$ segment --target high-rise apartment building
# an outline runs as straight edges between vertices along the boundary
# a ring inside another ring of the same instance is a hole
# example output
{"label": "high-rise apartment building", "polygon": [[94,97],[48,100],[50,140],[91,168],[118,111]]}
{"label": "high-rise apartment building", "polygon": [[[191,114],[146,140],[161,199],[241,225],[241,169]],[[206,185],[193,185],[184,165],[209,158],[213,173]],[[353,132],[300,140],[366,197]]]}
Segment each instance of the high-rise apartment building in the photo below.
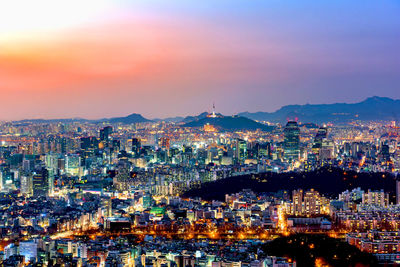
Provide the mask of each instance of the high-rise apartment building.
{"label": "high-rise apartment building", "polygon": [[382,190],[368,190],[368,192],[365,192],[362,197],[362,203],[366,205],[371,205],[378,206],[387,207],[389,203],[389,195]]}

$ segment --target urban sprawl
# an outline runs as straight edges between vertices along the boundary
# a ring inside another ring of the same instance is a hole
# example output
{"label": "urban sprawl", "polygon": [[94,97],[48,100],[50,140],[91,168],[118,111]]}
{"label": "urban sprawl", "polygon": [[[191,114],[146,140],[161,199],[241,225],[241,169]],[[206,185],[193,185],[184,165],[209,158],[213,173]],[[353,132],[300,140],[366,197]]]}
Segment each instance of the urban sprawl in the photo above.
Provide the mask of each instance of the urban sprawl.
{"label": "urban sprawl", "polygon": [[[224,194],[224,199],[211,199],[201,196],[188,196],[184,193],[222,180],[240,176],[260,180],[263,173],[286,174],[306,174],[322,170],[341,170],[343,174],[352,173],[352,179],[364,173],[376,173],[382,180],[397,176],[400,166],[400,131],[395,122],[361,122],[356,120],[350,123],[318,125],[291,120],[283,124],[259,122],[273,127],[271,131],[223,131],[210,123],[201,127],[184,127],[180,124],[164,121],[130,124],[110,123],[25,121],[0,123],[0,266],[135,266],[280,267],[296,266],[296,260],[286,256],[269,254],[262,247],[275,239],[299,234],[322,235],[341,240],[375,257],[379,263],[400,263],[400,184],[395,180],[391,189],[351,186],[340,193],[320,192],[314,188],[287,188],[284,182],[279,190],[260,192],[241,184],[241,190]],[[218,116],[211,112],[210,117]]]}

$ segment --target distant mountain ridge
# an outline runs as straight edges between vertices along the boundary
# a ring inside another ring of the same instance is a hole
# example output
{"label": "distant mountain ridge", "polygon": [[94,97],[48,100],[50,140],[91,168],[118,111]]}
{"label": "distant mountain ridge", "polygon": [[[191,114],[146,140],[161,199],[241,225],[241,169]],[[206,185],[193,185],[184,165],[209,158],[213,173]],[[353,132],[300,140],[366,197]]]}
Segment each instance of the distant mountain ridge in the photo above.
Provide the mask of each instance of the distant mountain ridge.
{"label": "distant mountain ridge", "polygon": [[181,122],[184,118],[185,117],[177,116],[176,117],[160,118],[151,119],[153,120],[151,121],[158,122],[170,122],[177,123]]}
{"label": "distant mountain ridge", "polygon": [[348,122],[352,120],[370,121],[375,120],[397,120],[400,116],[400,100],[395,100],[387,97],[383,97],[373,96],[361,102],[352,104],[343,103],[325,104],[290,105],[284,106],[283,107],[274,112],[257,112],[253,113],[247,112],[239,113],[238,115],[259,121],[284,122],[289,118],[290,119],[298,118],[300,121],[307,122],[323,123],[324,122]]}
{"label": "distant mountain ridge", "polygon": [[72,123],[76,122],[99,123],[116,123],[129,124],[140,123],[151,122],[153,121],[145,118],[140,114],[139,114],[134,113],[124,117],[105,118],[97,120],[92,120],[80,118],[62,119],[29,119],[16,121],[16,122],[23,123]]}
{"label": "distant mountain ridge", "polygon": [[86,119],[80,118],[66,118],[64,119],[26,119],[15,121],[13,122],[22,123],[65,123],[82,122],[89,122],[91,121]]}
{"label": "distant mountain ridge", "polygon": [[151,122],[151,120],[145,118],[140,114],[133,113],[125,117],[117,117],[108,119],[104,119],[101,121],[112,123],[118,123],[129,124],[138,123]]}
{"label": "distant mountain ridge", "polygon": [[[396,120],[400,119],[400,100],[396,100],[386,97],[373,96],[368,98],[362,102],[350,104],[345,103],[323,104],[288,105],[282,107],[274,112],[245,112],[239,113],[237,117],[243,117],[251,120],[260,121],[279,122],[283,123],[288,119],[298,119],[303,122],[324,123],[328,122],[341,123],[345,123],[354,120],[368,121],[375,120]],[[99,123],[119,123],[128,124],[163,121],[185,124],[197,122],[198,126],[203,122],[207,123],[207,119],[208,112],[204,112],[196,116],[178,117],[172,117],[168,118],[151,120],[144,117],[140,114],[134,113],[124,117],[105,118],[96,120],[92,120],[81,118],[51,119],[28,119],[15,121],[21,123],[71,123],[76,122]],[[217,113],[218,117],[232,118],[235,116],[223,116]],[[217,123],[223,123],[223,120]]]}

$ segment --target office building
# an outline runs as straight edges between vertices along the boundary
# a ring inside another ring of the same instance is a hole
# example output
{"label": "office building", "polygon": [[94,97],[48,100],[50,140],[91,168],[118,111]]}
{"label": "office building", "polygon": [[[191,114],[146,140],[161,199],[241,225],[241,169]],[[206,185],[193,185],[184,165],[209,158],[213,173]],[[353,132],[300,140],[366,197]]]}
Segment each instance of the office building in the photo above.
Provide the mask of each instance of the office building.
{"label": "office building", "polygon": [[46,168],[42,168],[42,169],[34,173],[32,179],[32,186],[33,196],[37,197],[38,196],[44,196],[48,195],[49,184],[48,183],[49,181],[48,176],[48,172]]}
{"label": "office building", "polygon": [[236,163],[243,164],[245,161],[247,157],[247,143],[245,140],[241,139],[236,139],[235,141],[235,145],[234,150],[235,148],[234,154]]}
{"label": "office building", "polygon": [[286,126],[284,130],[284,158],[290,162],[298,160],[300,155],[300,130],[296,121],[289,121],[286,125]]}

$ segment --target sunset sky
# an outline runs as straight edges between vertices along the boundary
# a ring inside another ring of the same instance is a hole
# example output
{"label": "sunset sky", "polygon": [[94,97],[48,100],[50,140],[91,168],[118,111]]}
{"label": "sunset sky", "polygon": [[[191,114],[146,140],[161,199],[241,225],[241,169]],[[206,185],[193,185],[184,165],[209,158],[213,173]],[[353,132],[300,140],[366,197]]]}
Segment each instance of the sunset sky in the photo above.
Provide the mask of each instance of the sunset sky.
{"label": "sunset sky", "polygon": [[74,117],[97,118],[127,115],[131,113],[140,113],[149,118],[196,114],[211,109],[213,101],[220,113],[233,114],[244,111],[273,111],[285,104],[356,102],[373,95],[400,98],[400,2],[396,0],[338,0],[332,1],[308,0],[115,0],[10,0],[0,2],[0,120],[30,118],[59,118]]}

